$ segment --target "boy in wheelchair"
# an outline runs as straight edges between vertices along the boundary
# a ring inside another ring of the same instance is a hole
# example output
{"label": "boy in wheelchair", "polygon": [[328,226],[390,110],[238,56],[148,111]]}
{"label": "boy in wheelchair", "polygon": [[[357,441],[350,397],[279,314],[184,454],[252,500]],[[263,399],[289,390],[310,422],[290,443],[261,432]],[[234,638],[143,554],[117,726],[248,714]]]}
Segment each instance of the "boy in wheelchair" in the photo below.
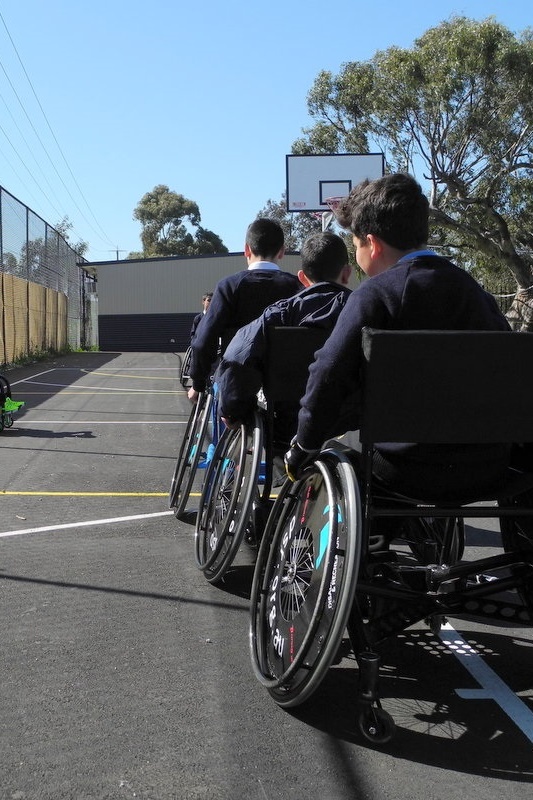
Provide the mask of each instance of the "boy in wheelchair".
{"label": "boy in wheelchair", "polygon": [[188,392],[188,398],[194,405],[198,400],[199,393],[205,391],[218,357],[219,344],[236,330],[257,317],[269,304],[286,297],[290,297],[302,288],[297,276],[280,269],[278,262],[284,256],[284,234],[280,224],[268,218],[258,218],[248,226],[244,250],[248,268],[219,281],[210,300],[209,309],[191,342],[192,354],[190,370],[192,385]]}
{"label": "boy in wheelchair", "polygon": [[[505,331],[511,329],[494,299],[466,272],[428,248],[429,204],[418,183],[408,174],[391,174],[379,179],[357,185],[338,207],[336,217],[340,225],[351,230],[358,264],[368,277],[350,297],[331,335],[311,366],[306,392],[301,402],[297,432],[286,458],[286,472],[293,479],[301,473],[302,467],[311,461],[326,440],[359,427],[360,372],[362,365],[362,331],[364,327],[395,330],[456,330]],[[384,483],[407,494],[414,490],[440,501],[465,492],[476,493],[495,483],[509,464],[510,446],[497,444],[453,446],[381,443],[376,449],[375,470]]]}
{"label": "boy in wheelchair", "polygon": [[[305,288],[293,297],[279,301],[268,307],[261,316],[238,331],[226,350],[216,375],[220,399],[220,413],[225,424],[229,427],[237,427],[243,421],[248,421],[257,405],[257,395],[264,383],[264,373],[268,342],[268,329],[274,327],[303,327],[318,328],[328,331],[332,330],[351,293],[347,286],[351,272],[347,248],[341,237],[330,232],[311,234],[303,244],[301,251],[302,266],[297,276]],[[283,454],[296,430],[298,406],[278,403],[275,421],[274,439]]]}
{"label": "boy in wheelchair", "polygon": [[[289,708],[303,703],[313,693],[336,658],[346,630],[359,670],[356,725],[367,740],[382,744],[393,736],[394,721],[380,704],[378,682],[381,645],[414,624],[427,623],[436,634],[449,616],[474,618],[501,625],[533,625],[532,454],[505,442],[533,442],[533,381],[523,375],[522,365],[532,361],[533,339],[530,334],[513,333],[491,297],[468,274],[428,249],[428,202],[417,183],[409,175],[392,175],[358,185],[336,211],[339,222],[352,231],[358,264],[370,278],[351,294],[332,332],[314,358],[301,404],[296,435],[285,459],[289,479],[282,486],[266,526],[257,558],[251,594],[250,648],[255,675],[280,706]],[[478,558],[473,547],[463,560],[464,518],[499,518],[505,552]],[[360,452],[327,440],[356,429],[360,431]],[[428,534],[414,539],[406,536],[401,525],[416,522]],[[374,536],[383,534],[387,547],[373,548]],[[381,523],[392,521],[397,529],[381,531]],[[521,450],[522,464],[516,460],[516,451]]]}

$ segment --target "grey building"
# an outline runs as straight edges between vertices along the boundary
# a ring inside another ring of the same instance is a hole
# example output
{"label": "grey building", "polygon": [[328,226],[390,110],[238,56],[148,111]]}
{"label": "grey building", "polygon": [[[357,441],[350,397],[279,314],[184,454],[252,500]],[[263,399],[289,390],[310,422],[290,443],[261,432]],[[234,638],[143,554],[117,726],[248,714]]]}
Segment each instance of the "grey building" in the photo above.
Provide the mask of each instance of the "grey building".
{"label": "grey building", "polygon": [[[205,292],[212,291],[221,278],[246,268],[245,254],[239,253],[199,256],[180,256],[131,260],[94,262],[84,265],[97,275],[98,297],[98,329],[99,347],[101,351],[132,351],[183,352],[189,344],[189,334],[193,318],[201,309],[201,298]],[[299,253],[286,253],[280,264],[283,269],[296,274],[301,264]]]}

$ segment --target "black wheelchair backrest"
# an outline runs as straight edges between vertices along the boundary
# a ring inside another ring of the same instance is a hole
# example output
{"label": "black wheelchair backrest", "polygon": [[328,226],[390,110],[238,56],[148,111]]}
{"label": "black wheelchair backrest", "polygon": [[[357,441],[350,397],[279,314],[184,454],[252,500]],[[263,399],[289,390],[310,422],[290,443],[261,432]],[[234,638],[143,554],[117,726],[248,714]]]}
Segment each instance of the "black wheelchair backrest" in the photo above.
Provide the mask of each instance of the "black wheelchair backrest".
{"label": "black wheelchair backrest", "polygon": [[323,345],[330,334],[329,330],[306,327],[269,327],[267,333],[267,356],[264,375],[264,391],[269,403],[281,401],[291,403],[298,402],[304,394],[307,381],[309,366],[314,359],[315,354]]}
{"label": "black wheelchair backrest", "polygon": [[364,328],[362,338],[364,363],[363,372],[363,404],[360,434],[362,442],[473,443],[533,442],[533,333],[489,331],[390,331]]}

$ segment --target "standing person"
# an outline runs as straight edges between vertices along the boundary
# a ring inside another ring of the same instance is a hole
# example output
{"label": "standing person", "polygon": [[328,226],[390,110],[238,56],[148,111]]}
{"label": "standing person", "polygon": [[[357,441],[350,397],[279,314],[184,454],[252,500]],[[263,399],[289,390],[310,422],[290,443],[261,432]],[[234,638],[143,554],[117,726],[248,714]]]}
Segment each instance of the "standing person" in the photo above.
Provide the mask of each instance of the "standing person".
{"label": "standing person", "polygon": [[[391,174],[377,180],[358,184],[337,209],[336,216],[340,225],[351,230],[358,264],[368,277],[351,295],[332,333],[311,366],[306,392],[301,402],[296,437],[285,458],[287,472],[293,479],[328,438],[359,427],[362,354],[361,349],[361,331],[364,326],[394,330],[511,330],[494,299],[469,274],[427,247],[429,204],[418,183],[407,174]],[[465,487],[475,492],[496,481],[508,463],[509,449],[506,445],[464,445],[460,446],[380,443],[376,448],[375,468],[382,480],[398,491],[417,491],[428,496],[435,493],[457,495]]]}
{"label": "standing person", "polygon": [[213,294],[212,292],[208,292],[203,295],[202,300],[202,311],[194,317],[190,333],[190,342],[192,342],[198,326],[203,317],[206,313],[209,307]]}
{"label": "standing person", "polygon": [[199,327],[192,345],[192,361],[190,373],[192,385],[188,393],[189,399],[195,404],[199,393],[205,390],[213,365],[216,360],[219,341],[224,335],[236,330],[259,316],[266,307],[277,300],[292,296],[303,287],[296,276],[281,270],[277,262],[284,256],[284,234],[280,224],[268,218],[257,218],[247,229],[244,253],[249,268],[221,280],[215,287],[208,314]]}
{"label": "standing person", "polygon": [[[219,396],[220,413],[225,423],[233,428],[250,417],[257,405],[257,393],[263,384],[265,363],[267,352],[267,335],[269,327],[291,327],[298,326],[320,328],[328,331],[332,329],[351,292],[347,287],[351,273],[348,252],[342,237],[330,232],[311,234],[303,244],[301,251],[301,269],[297,275],[304,288],[293,297],[281,300],[266,308],[262,315],[238,331],[226,349],[216,374]],[[298,406],[287,410],[277,422],[282,431],[281,435],[275,432],[275,440],[283,440],[288,444],[296,429],[298,410]]]}

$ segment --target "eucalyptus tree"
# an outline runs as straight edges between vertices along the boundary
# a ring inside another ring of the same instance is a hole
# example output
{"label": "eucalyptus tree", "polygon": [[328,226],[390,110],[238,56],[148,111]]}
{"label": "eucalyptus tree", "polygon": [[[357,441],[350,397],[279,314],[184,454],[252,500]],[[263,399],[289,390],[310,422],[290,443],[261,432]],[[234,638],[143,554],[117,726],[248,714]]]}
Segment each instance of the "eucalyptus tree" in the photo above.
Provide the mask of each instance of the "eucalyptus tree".
{"label": "eucalyptus tree", "polygon": [[300,250],[303,242],[308,235],[321,230],[320,214],[316,215],[310,212],[288,212],[287,209],[285,193],[283,193],[281,198],[278,202],[270,199],[262,210],[258,213],[257,217],[264,217],[272,219],[278,222],[283,229],[285,238],[285,249],[288,251],[296,251]]}
{"label": "eucalyptus tree", "polygon": [[435,238],[454,255],[455,260],[469,268],[495,274],[504,270],[516,293],[508,315],[515,328],[533,331],[533,184],[532,161],[533,129],[533,30],[527,29],[517,35],[491,17],[481,21],[456,16],[430,29],[408,49],[395,46],[376,53],[369,61],[345,63],[337,76],[326,70],[319,73],[308,95],[308,111],[314,122],[293,145],[293,153],[384,152],[388,171],[410,171],[427,187]]}
{"label": "eucalyptus tree", "polygon": [[197,203],[170,189],[165,185],[156,185],[154,189],[144,195],[134,209],[133,218],[139,221],[142,227],[141,238],[143,248],[142,257],[228,253],[227,249],[218,235],[200,225],[201,217]]}

